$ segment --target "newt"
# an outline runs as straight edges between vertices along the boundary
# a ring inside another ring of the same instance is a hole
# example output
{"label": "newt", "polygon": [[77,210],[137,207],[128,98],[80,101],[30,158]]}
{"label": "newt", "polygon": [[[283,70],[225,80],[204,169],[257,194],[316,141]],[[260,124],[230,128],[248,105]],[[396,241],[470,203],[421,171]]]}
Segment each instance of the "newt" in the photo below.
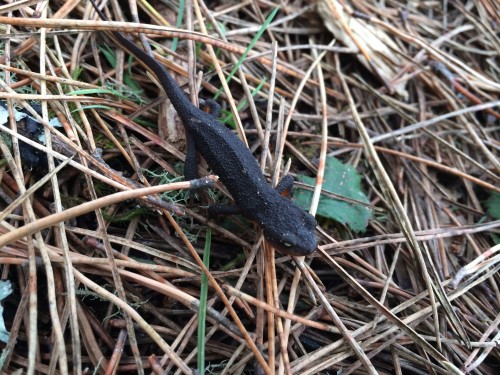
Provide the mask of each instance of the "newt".
{"label": "newt", "polygon": [[[168,71],[151,56],[118,32],[110,32],[120,46],[136,57],[143,65],[155,75],[180,118],[186,131],[187,151],[184,170],[185,178],[190,180],[198,178],[196,154],[200,154],[212,170],[220,179],[232,196],[235,204],[231,206],[213,205],[209,207],[209,215],[220,214],[239,214],[257,223],[262,228],[265,239],[280,252],[293,255],[309,255],[317,249],[317,239],[315,231],[316,221],[314,217],[289,199],[280,194],[291,191],[293,184],[293,177],[288,175],[283,178],[275,189],[268,184],[256,159],[242,141],[230,130],[217,120],[218,104],[213,101],[206,101],[212,110],[209,114],[193,104]],[[108,19],[98,8],[95,3],[91,1],[102,20]]]}

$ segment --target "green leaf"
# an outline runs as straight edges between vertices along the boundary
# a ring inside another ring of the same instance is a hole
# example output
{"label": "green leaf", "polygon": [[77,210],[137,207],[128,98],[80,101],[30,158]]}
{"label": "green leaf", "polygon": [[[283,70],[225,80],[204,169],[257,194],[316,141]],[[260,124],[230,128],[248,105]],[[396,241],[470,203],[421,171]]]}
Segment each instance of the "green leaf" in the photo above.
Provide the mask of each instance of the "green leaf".
{"label": "green leaf", "polygon": [[[363,203],[368,204],[369,202],[366,196],[361,190],[361,177],[352,166],[343,164],[337,159],[333,157],[328,157],[326,161],[325,175],[323,186],[323,190],[330,192],[343,197]],[[322,195],[320,198],[317,215],[348,225],[354,232],[363,232],[366,228],[368,221],[371,217],[371,210],[362,204],[343,201]],[[295,194],[296,201],[298,205],[306,209],[310,207],[313,193],[311,191],[298,188]],[[311,186],[315,186],[315,178],[299,175],[298,180]]]}
{"label": "green leaf", "polygon": [[495,192],[494,191],[488,200],[486,200],[485,204],[487,208],[488,212],[490,216],[497,220],[500,219],[500,193]]}

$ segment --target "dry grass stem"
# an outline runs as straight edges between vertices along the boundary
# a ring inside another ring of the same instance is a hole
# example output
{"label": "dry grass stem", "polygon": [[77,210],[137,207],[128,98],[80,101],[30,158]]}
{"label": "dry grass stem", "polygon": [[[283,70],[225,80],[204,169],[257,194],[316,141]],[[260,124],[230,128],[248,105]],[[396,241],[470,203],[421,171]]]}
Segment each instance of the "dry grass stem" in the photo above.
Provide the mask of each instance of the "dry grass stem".
{"label": "dry grass stem", "polygon": [[[195,373],[234,374],[497,374],[500,361],[500,99],[500,49],[498,4],[491,0],[424,2],[359,0],[273,1],[98,1],[110,20],[100,21],[88,0],[25,1],[0,5],[0,259],[1,279],[11,283],[13,292],[2,301],[4,321],[9,335],[3,338],[0,373],[56,374]],[[265,241],[260,227],[240,216],[209,218],[206,207],[213,203],[231,203],[231,196],[200,157],[200,180],[183,181],[183,165],[186,158],[186,131],[157,80],[139,62],[114,44],[108,33],[117,30],[148,50],[172,75],[193,102],[208,108],[214,96],[221,106],[220,120],[248,146],[273,187],[287,172],[297,178],[295,197],[306,192],[312,196],[309,211],[317,217],[318,250],[305,258],[280,253]],[[356,229],[352,221],[338,222],[331,217],[354,208],[372,212],[364,231]],[[346,171],[331,171],[343,163],[359,174],[362,188],[351,187]],[[207,238],[207,228],[211,228],[209,268],[201,261]]]}

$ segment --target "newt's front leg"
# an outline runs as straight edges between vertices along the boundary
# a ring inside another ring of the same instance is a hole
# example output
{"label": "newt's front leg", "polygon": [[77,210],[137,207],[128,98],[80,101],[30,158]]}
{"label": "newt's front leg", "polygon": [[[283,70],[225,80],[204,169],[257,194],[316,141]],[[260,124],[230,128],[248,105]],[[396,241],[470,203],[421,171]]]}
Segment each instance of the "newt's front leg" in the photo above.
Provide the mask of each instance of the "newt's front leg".
{"label": "newt's front leg", "polygon": [[293,191],[294,185],[294,178],[290,175],[285,175],[279,182],[275,189],[280,195],[286,197],[290,197]]}
{"label": "newt's front leg", "polygon": [[[211,218],[221,215],[238,215],[242,213],[238,206],[234,205],[216,204],[209,206],[207,215]],[[294,180],[291,175],[287,175],[282,178],[278,184],[275,189],[280,195],[286,197],[290,197],[293,190],[294,184]]]}

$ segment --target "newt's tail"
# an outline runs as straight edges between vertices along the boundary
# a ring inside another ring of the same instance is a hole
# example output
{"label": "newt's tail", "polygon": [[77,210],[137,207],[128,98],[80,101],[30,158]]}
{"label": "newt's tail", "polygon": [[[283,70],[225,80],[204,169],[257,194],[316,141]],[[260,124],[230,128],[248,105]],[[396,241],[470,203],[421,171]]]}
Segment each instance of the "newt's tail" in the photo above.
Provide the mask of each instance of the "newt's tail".
{"label": "newt's tail", "polygon": [[[109,32],[120,47],[126,50],[137,58],[139,62],[143,65],[156,76],[170,101],[176,110],[182,118],[188,115],[191,109],[197,108],[192,104],[168,71],[151,56],[143,50],[139,48],[132,42],[118,32]],[[90,0],[94,8],[101,19],[107,21],[108,19],[98,7],[94,0]]]}

